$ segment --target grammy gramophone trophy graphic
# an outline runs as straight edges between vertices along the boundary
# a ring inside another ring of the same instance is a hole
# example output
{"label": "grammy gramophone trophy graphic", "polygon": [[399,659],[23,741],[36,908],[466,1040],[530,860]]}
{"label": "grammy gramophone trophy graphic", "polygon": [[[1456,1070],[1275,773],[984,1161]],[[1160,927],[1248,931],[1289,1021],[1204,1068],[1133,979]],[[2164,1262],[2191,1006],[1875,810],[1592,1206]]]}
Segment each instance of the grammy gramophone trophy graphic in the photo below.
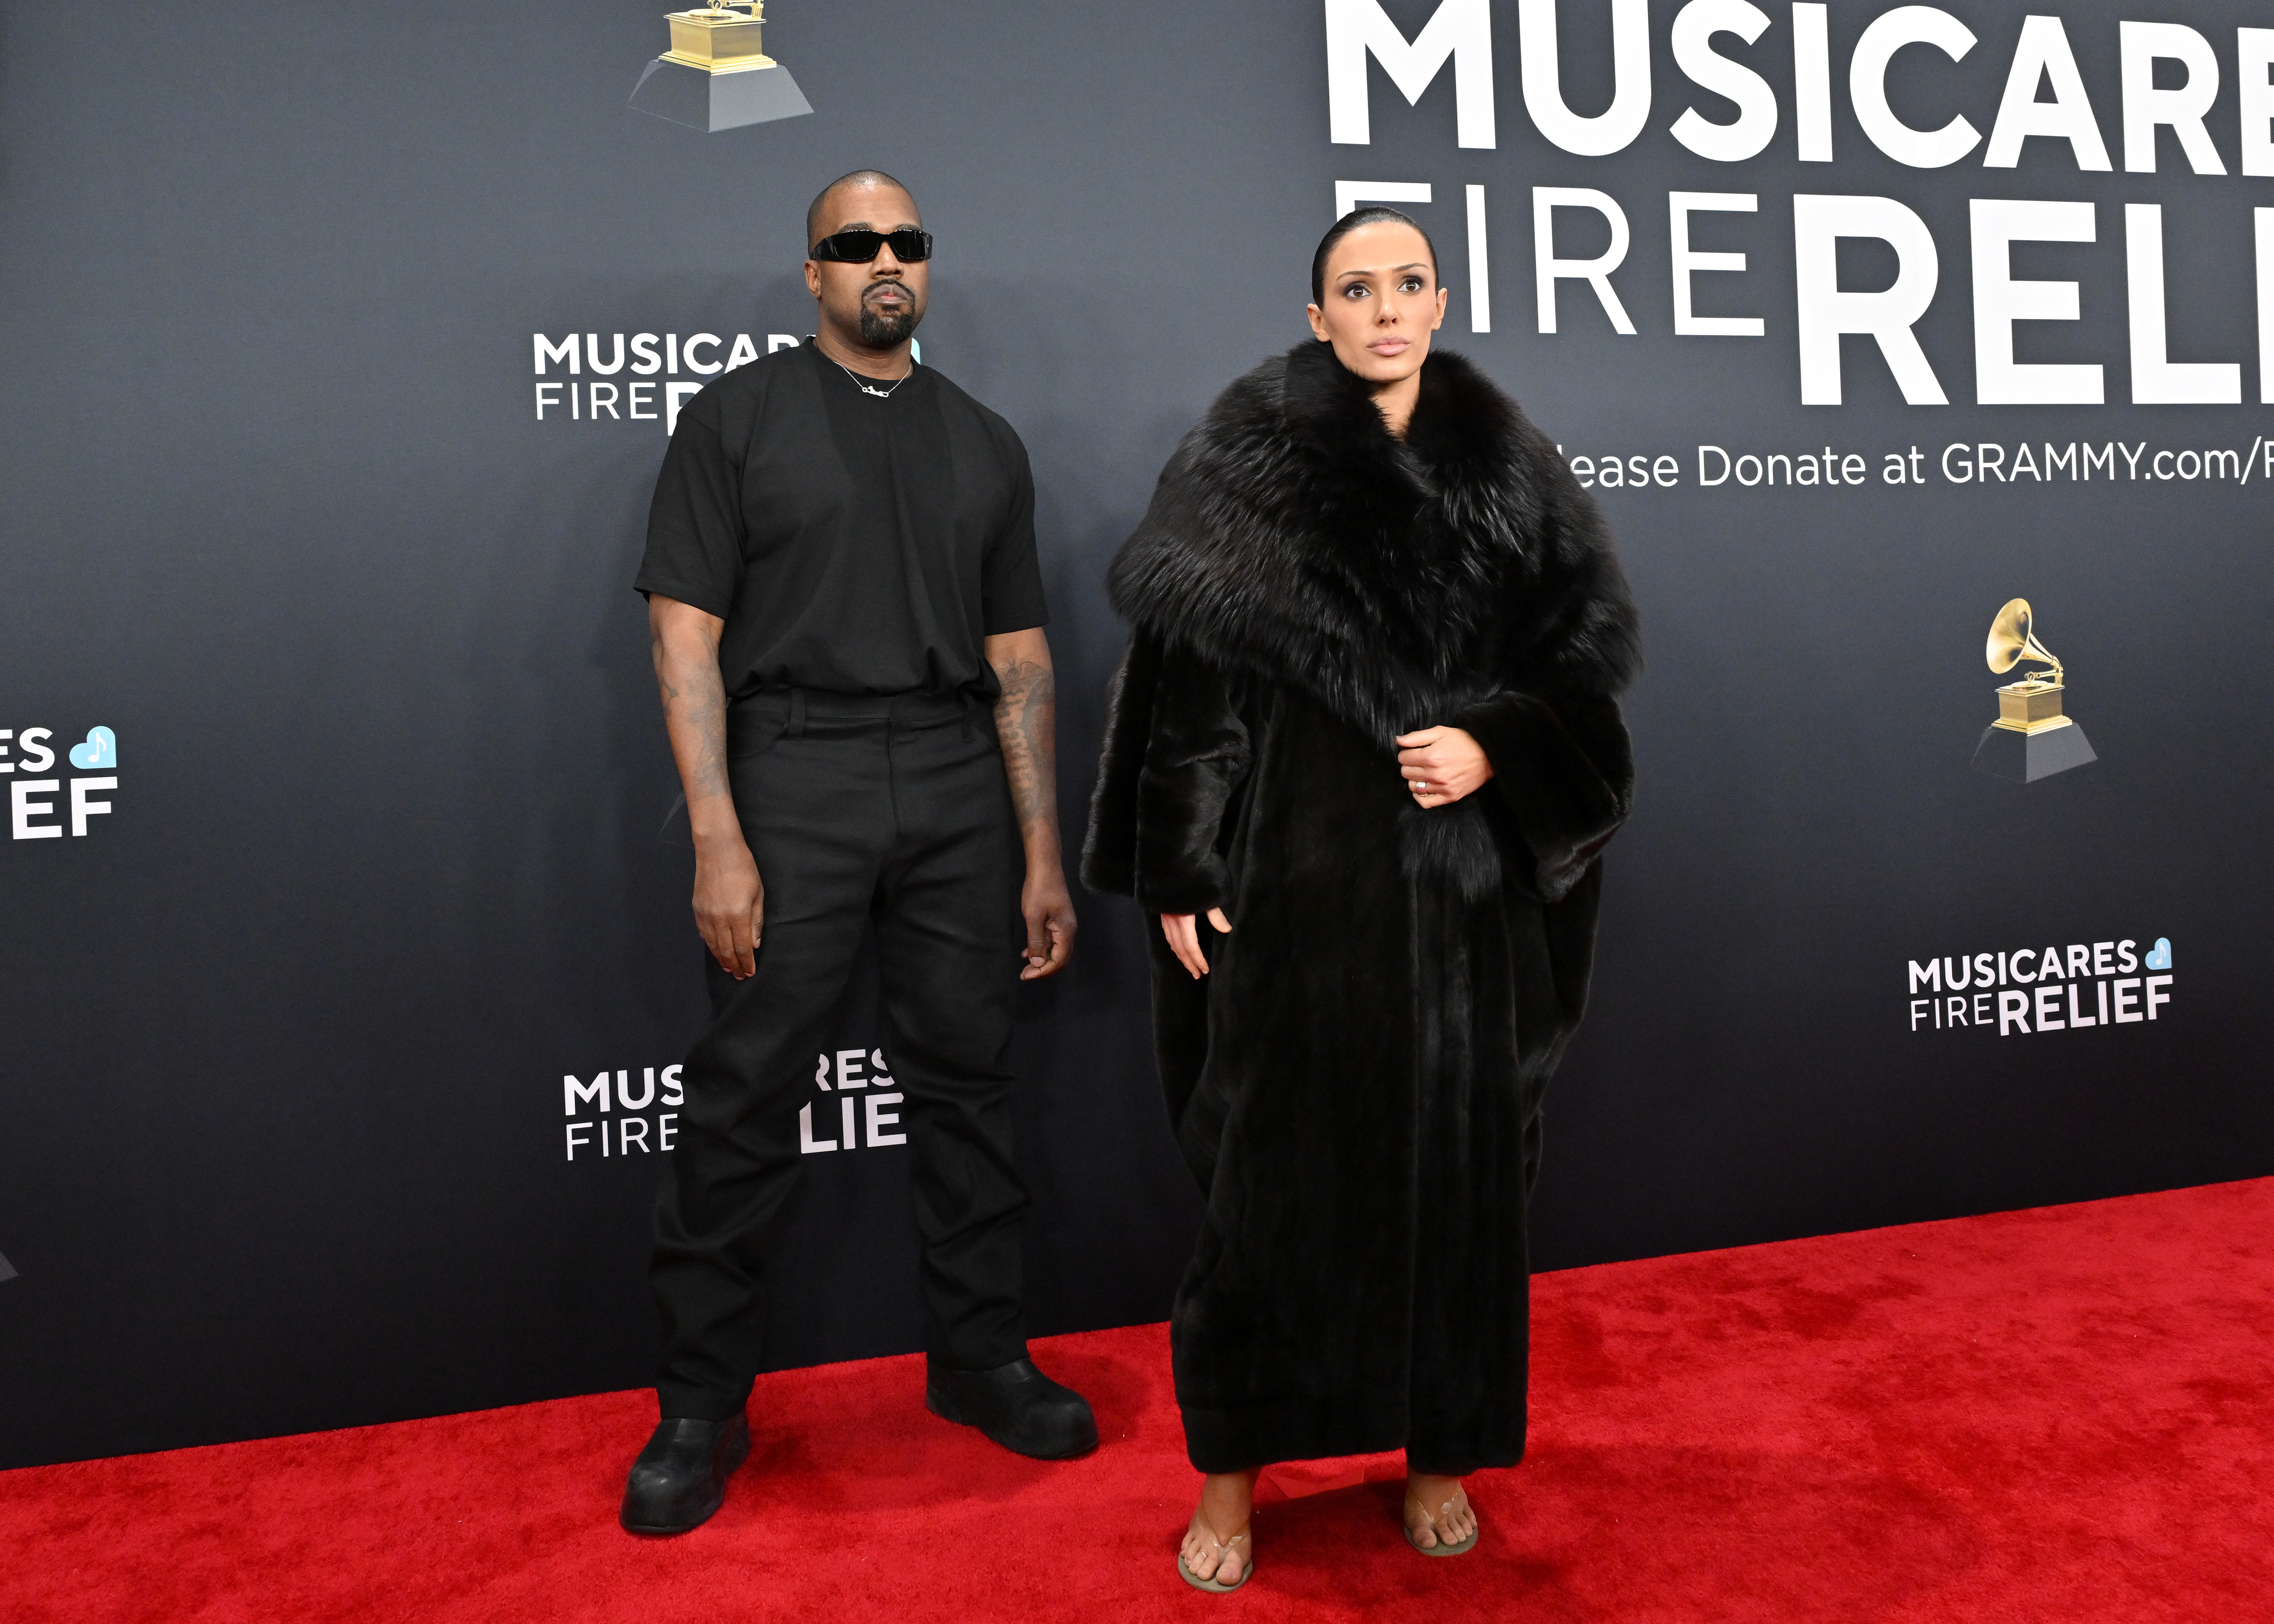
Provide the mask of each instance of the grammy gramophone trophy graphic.
{"label": "grammy gramophone trophy graphic", "polygon": [[2024,660],[2049,667],[1996,688],[2000,715],[1984,732],[1972,762],[1975,769],[2021,782],[2032,782],[2097,760],[2082,726],[2065,712],[2065,674],[2062,663],[2044,646],[2035,634],[2031,607],[2026,599],[2015,598],[2006,604],[1994,619],[1987,638],[1986,658],[1991,672],[2003,675]]}
{"label": "grammy gramophone trophy graphic", "polygon": [[765,55],[761,48],[764,0],[740,0],[666,15],[672,48],[647,64],[629,99],[631,107],[669,121],[712,132],[808,114],[813,110],[786,67]]}

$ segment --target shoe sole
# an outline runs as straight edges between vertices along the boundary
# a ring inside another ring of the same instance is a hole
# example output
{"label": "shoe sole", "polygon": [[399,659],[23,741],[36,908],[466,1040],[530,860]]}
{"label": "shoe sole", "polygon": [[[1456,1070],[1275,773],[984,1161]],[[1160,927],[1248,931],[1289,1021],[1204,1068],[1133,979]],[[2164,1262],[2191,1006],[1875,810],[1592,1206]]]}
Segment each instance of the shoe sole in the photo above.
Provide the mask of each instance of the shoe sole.
{"label": "shoe sole", "polygon": [[708,1521],[723,1505],[724,1498],[723,1493],[694,1521],[680,1525],[663,1525],[629,1522],[620,1521],[620,1526],[629,1532],[641,1537],[656,1538],[675,1537],[690,1532]]}
{"label": "shoe sole", "polygon": [[1088,1440],[1066,1449],[1047,1453],[1022,1448],[985,1432],[978,1422],[960,1412],[952,1402],[944,1400],[936,1391],[928,1387],[925,1401],[927,1410],[942,1419],[977,1429],[992,1442],[1026,1458],[1051,1461],[1076,1458],[1096,1447],[1098,1441],[1094,1427]]}

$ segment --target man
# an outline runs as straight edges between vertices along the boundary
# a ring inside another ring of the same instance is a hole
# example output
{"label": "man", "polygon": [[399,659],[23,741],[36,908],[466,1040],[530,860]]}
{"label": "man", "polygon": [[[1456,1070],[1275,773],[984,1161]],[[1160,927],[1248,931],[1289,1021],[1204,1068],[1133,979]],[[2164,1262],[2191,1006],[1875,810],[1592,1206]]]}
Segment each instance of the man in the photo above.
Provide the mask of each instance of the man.
{"label": "man", "polygon": [[[1054,975],[1071,954],[1076,925],[1062,868],[1054,785],[1054,698],[1027,454],[1009,425],[912,357],[911,337],[926,307],[930,243],[907,191],[883,173],[861,170],[830,184],[808,211],[806,279],[820,313],[813,340],[721,376],[681,411],[658,482],[637,589],[648,597],[654,662],[697,850],[694,914],[705,947],[713,1021],[689,1052],[677,1147],[658,1200],[653,1275],[666,1342],[658,1383],[661,1422],[629,1475],[621,1521],[636,1533],[681,1533],[710,1517],[750,1443],[744,1408],[759,1358],[764,1235],[800,1168],[799,1113],[865,922],[877,926],[891,1077],[906,1096],[924,1300],[928,1408],[1024,1455],[1062,1459],[1096,1443],[1089,1406],[1028,1362],[1021,1320],[1020,1220],[1027,1198],[1013,1166],[1007,1056],[1015,981]],[[1023,891],[1013,871],[1013,831],[1025,848]]]}

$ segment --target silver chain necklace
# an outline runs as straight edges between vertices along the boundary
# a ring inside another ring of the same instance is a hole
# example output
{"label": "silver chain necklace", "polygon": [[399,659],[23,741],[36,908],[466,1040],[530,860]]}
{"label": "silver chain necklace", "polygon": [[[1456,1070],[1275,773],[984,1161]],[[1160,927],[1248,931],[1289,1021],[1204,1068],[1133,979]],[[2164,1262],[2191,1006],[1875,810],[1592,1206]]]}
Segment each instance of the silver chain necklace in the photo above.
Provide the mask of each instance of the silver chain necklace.
{"label": "silver chain necklace", "polygon": [[912,362],[909,372],[904,374],[900,380],[893,380],[891,388],[877,388],[840,362],[834,362],[832,357],[832,364],[838,365],[850,380],[854,381],[863,394],[881,399],[890,399],[894,392],[913,375],[914,366]]}

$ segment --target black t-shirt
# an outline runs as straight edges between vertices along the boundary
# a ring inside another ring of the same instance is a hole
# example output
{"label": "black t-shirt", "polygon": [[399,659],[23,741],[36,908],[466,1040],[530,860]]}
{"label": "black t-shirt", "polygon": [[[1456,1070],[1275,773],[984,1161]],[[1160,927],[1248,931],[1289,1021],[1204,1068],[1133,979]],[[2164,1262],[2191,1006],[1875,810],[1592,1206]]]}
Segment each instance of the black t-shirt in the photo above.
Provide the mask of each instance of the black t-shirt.
{"label": "black t-shirt", "polygon": [[883,400],[867,393],[810,343],[752,362],[707,385],[680,414],[657,484],[636,590],[680,600],[725,620],[719,659],[729,698],[792,686],[847,695],[999,690],[983,653],[985,635],[1039,627],[1048,620],[1035,545],[1032,477],[1024,446],[1009,425],[932,369],[918,366]]}

